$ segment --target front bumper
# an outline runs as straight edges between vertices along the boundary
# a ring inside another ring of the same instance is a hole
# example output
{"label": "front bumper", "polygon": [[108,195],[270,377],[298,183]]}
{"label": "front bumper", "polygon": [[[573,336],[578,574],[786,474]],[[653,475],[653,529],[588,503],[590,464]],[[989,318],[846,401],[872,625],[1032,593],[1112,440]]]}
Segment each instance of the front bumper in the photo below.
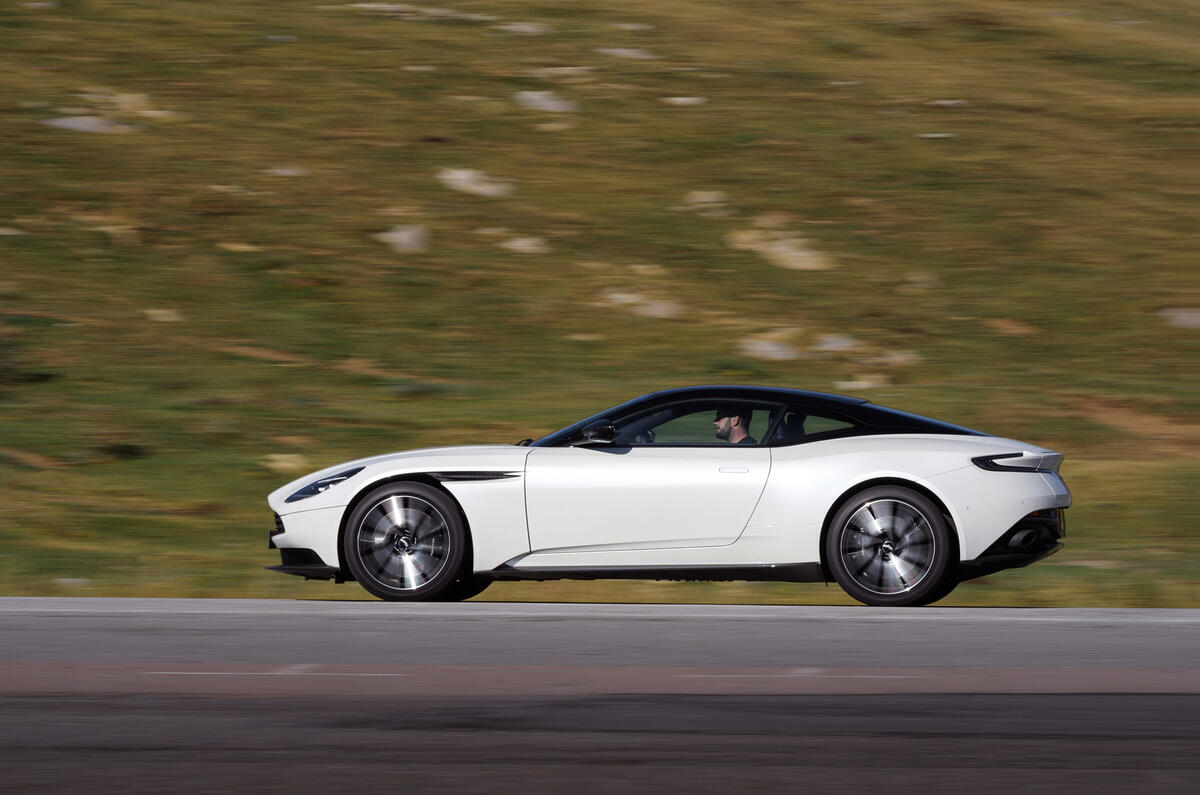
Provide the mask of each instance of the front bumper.
{"label": "front bumper", "polygon": [[281,565],[269,566],[268,570],[300,576],[310,579],[334,580],[338,583],[354,579],[336,565],[338,561],[336,550],[336,522],[340,519],[341,508],[335,508],[292,513],[284,516],[274,513],[274,527],[269,531],[268,548],[278,550],[281,557]]}
{"label": "front bumper", "polygon": [[312,550],[296,548],[286,548],[280,550],[281,556],[281,565],[265,567],[271,571],[301,576],[306,579],[333,580],[340,583],[345,581],[339,569],[325,565]]}
{"label": "front bumper", "polygon": [[338,531],[345,508],[340,505],[321,509],[274,513],[274,529],[269,533],[268,548],[281,550],[291,548],[311,550],[323,565],[334,567],[339,566],[338,541]]}

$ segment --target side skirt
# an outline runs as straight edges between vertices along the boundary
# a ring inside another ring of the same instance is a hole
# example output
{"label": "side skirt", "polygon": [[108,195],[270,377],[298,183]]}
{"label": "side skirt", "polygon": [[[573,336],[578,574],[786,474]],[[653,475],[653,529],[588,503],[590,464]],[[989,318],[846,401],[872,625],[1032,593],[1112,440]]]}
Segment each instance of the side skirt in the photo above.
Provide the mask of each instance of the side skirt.
{"label": "side skirt", "polygon": [[534,580],[539,581],[563,579],[586,580],[615,579],[638,579],[684,581],[766,581],[789,582],[826,582],[820,563],[770,564],[747,566],[677,567],[576,567],[564,568],[538,567],[518,568],[506,563],[489,573],[496,581],[515,580]]}

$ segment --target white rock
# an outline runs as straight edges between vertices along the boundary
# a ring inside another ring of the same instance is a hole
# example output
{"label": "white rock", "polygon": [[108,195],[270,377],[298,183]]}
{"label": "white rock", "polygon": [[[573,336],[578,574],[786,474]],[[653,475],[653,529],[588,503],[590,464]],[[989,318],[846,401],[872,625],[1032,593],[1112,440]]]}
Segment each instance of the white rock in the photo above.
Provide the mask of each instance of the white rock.
{"label": "white rock", "polygon": [[[395,14],[405,18],[450,19],[456,19],[479,22],[493,22],[500,19],[496,16],[487,14],[465,13],[450,9],[434,7],[423,7],[406,4],[386,3],[351,3],[348,7],[383,13]],[[338,8],[341,6],[319,6],[319,8]]]}
{"label": "white rock", "polygon": [[389,216],[402,217],[412,217],[422,214],[422,210],[417,207],[406,205],[394,205],[375,210],[376,214]]}
{"label": "white rock", "polygon": [[424,226],[418,225],[395,225],[390,230],[372,235],[373,238],[386,244],[394,251],[400,253],[412,253],[421,252],[426,249],[429,238],[428,230]]}
{"label": "white rock", "polygon": [[640,316],[653,318],[664,319],[678,317],[683,313],[684,307],[676,301],[656,299],[650,299],[640,293],[615,290],[607,290],[600,293],[598,304],[602,306],[621,306]]}
{"label": "white rock", "polygon": [[304,168],[292,166],[281,166],[268,169],[264,172],[272,176],[289,177],[300,177],[308,175],[309,172]]}
{"label": "white rock", "polygon": [[905,275],[905,281],[906,283],[902,289],[906,289],[910,291],[922,291],[936,288],[941,286],[942,282],[936,274],[928,272],[910,272]]}
{"label": "white rock", "polygon": [[153,109],[153,106],[147,94],[133,93],[119,93],[111,96],[109,100],[118,110],[124,113],[136,113]]}
{"label": "white rock", "polygon": [[632,311],[640,316],[665,319],[679,316],[682,312],[682,306],[675,302],[667,300],[655,300],[651,301],[645,301],[637,304],[632,307]]}
{"label": "white rock", "polygon": [[734,249],[753,250],[774,266],[786,269],[801,270],[823,270],[832,267],[832,263],[824,254],[811,248],[806,239],[798,235],[784,232],[771,232],[755,229],[731,231],[726,237],[727,243]]}
{"label": "white rock", "polygon": [[599,294],[600,303],[608,305],[632,305],[640,303],[644,300],[643,296],[637,293],[612,290],[606,290]]}
{"label": "white rock", "polygon": [[699,106],[707,103],[707,98],[696,96],[674,96],[660,98],[660,102],[674,106]]}
{"label": "white rock", "polygon": [[684,202],[688,204],[697,205],[710,205],[721,204],[727,201],[727,196],[723,191],[707,190],[695,190],[687,193],[684,197]]}
{"label": "white rock", "polygon": [[520,35],[542,35],[551,32],[551,28],[546,25],[538,23],[518,22],[512,22],[493,26],[499,29],[508,32]]}
{"label": "white rock", "polygon": [[655,25],[644,23],[613,23],[612,27],[620,30],[632,32],[643,31],[647,31],[655,29]]}
{"label": "white rock", "polygon": [[0,236],[18,236],[27,234],[25,231],[14,227],[0,227]]}
{"label": "white rock", "polygon": [[147,319],[154,322],[179,322],[183,320],[183,316],[179,311],[172,309],[156,309],[153,308],[142,310]]}
{"label": "white rock", "polygon": [[500,247],[514,252],[526,254],[535,254],[548,253],[551,249],[542,238],[534,236],[523,236],[510,238],[500,243]]}
{"label": "white rock", "polygon": [[949,108],[966,107],[970,106],[969,101],[962,99],[933,99],[925,102],[926,106]]}
{"label": "white rock", "polygon": [[277,453],[268,455],[259,461],[260,465],[270,470],[278,472],[296,472],[308,470],[309,465],[305,456],[298,454],[281,454]]}
{"label": "white rock", "polygon": [[514,191],[511,184],[498,181],[490,177],[484,172],[472,169],[454,169],[441,169],[436,175],[438,180],[445,186],[450,189],[481,196],[496,198],[508,196]]}
{"label": "white rock", "polygon": [[786,361],[800,358],[801,353],[794,345],[782,341],[766,339],[747,339],[739,342],[739,350],[742,355],[757,359],[775,361]]}
{"label": "white rock", "polygon": [[667,275],[667,269],[660,265],[653,263],[639,263],[629,265],[629,269],[639,275],[649,277],[659,277]]}
{"label": "white rock", "polygon": [[888,376],[884,374],[865,376],[856,380],[838,381],[834,382],[834,387],[839,390],[852,391],[880,388],[889,385],[890,380]]}
{"label": "white rock", "polygon": [[48,126],[72,131],[94,133],[125,133],[133,131],[132,127],[117,123],[107,118],[96,116],[72,116],[46,120],[41,123]]}
{"label": "white rock", "polygon": [[623,58],[641,60],[657,59],[659,56],[647,50],[640,48],[612,47],[604,47],[602,48],[595,48],[595,52],[606,55]]}
{"label": "white rock", "polygon": [[859,344],[857,340],[850,336],[837,334],[826,334],[818,337],[817,341],[812,347],[812,351],[823,352],[841,352],[850,350],[856,348]]}
{"label": "white rock", "polygon": [[513,99],[520,107],[548,112],[559,113],[568,113],[577,111],[577,105],[574,101],[563,99],[551,91],[522,91],[514,94]]}
{"label": "white rock", "polygon": [[924,139],[948,139],[958,137],[958,135],[954,133],[925,133],[919,134],[916,137]]}
{"label": "white rock", "polygon": [[852,87],[862,85],[861,81],[853,80],[834,80],[828,81],[828,85],[836,87]]}
{"label": "white rock", "polygon": [[1200,328],[1200,309],[1196,308],[1169,308],[1158,311],[1157,315],[1170,325],[1181,328]]}

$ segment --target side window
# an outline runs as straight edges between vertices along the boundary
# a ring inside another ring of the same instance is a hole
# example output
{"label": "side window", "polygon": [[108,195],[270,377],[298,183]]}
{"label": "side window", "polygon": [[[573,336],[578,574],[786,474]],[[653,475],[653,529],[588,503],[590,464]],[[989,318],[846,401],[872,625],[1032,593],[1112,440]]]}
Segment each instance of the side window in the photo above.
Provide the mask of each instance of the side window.
{"label": "side window", "polygon": [[758,445],[762,437],[769,429],[781,406],[745,400],[715,401],[711,400],[688,400],[617,419],[615,443],[620,446],[701,446]]}
{"label": "side window", "polygon": [[846,435],[852,435],[851,431],[858,425],[846,419],[813,412],[803,407],[789,406],[774,431],[771,441],[772,445],[789,445]]}
{"label": "side window", "polygon": [[804,430],[806,435],[811,435],[831,431],[835,431],[847,429],[855,427],[853,423],[844,420],[809,414],[804,421]]}
{"label": "side window", "polygon": [[673,418],[655,428],[654,444],[689,445],[705,445],[718,443],[714,430],[714,411],[706,409],[689,412]]}

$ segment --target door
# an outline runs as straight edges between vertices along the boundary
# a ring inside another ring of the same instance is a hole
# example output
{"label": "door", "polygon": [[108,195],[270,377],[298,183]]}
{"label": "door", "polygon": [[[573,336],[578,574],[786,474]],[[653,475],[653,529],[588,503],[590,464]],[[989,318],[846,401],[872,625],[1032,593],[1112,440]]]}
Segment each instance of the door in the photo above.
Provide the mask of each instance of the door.
{"label": "door", "polygon": [[535,448],[527,458],[525,483],[531,552],[669,548],[726,545],[737,539],[752,514],[765,485],[770,468],[770,451],[751,436],[728,431],[730,413],[740,414],[735,424],[754,431],[754,417],[758,415],[761,433],[777,408],[768,404],[740,404],[733,409],[710,400],[686,400],[615,420],[615,442],[605,445]]}

